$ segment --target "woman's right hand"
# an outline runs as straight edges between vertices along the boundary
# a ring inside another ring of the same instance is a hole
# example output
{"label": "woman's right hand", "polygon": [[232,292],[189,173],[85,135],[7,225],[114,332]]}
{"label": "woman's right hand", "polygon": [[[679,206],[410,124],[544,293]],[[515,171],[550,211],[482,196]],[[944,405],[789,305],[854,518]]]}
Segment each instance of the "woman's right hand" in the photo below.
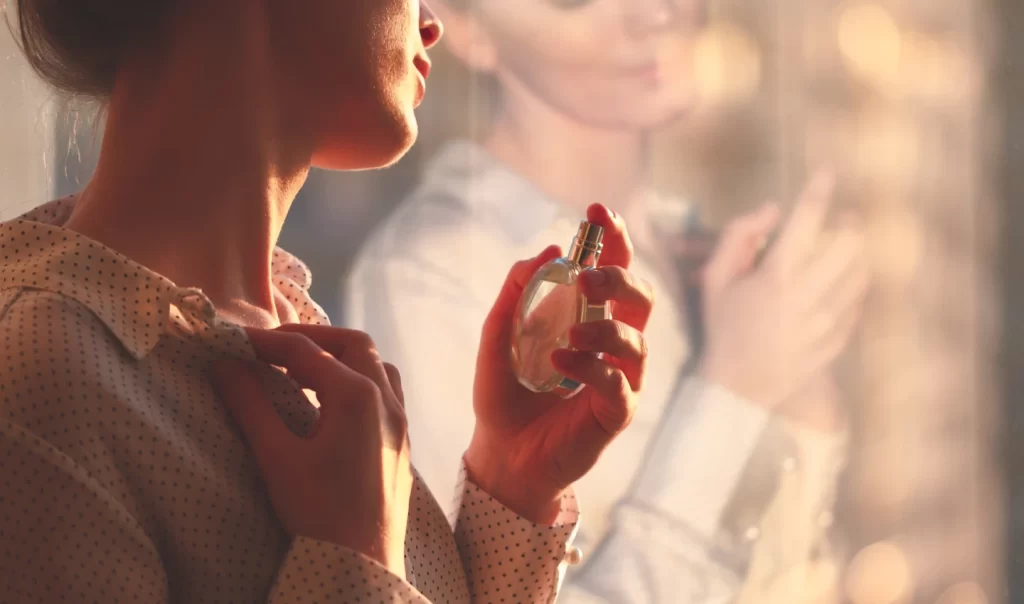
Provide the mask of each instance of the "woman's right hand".
{"label": "woman's right hand", "polygon": [[[850,217],[823,246],[822,231],[831,200],[833,185],[831,175],[821,174],[808,185],[778,237],[759,265],[754,264],[760,248],[778,221],[778,209],[770,205],[729,225],[704,273],[704,297],[707,332],[707,346],[701,369],[703,377],[725,387],[739,395],[773,410],[801,393],[821,377],[848,343],[858,321],[869,280],[862,230]],[[786,413],[802,413],[787,403]],[[816,415],[822,410],[808,409]]]}
{"label": "woman's right hand", "polygon": [[403,396],[397,369],[380,361],[373,342],[362,332],[325,326],[287,325],[275,330],[247,329],[257,356],[271,365],[283,368],[302,387],[314,391],[320,406],[320,419],[308,438],[298,437],[285,426],[264,390],[256,367],[237,360],[220,361],[213,366],[214,384],[224,404],[239,425],[264,478],[275,511],[288,533],[345,546],[378,562],[395,575],[405,578],[404,545],[412,480]]}

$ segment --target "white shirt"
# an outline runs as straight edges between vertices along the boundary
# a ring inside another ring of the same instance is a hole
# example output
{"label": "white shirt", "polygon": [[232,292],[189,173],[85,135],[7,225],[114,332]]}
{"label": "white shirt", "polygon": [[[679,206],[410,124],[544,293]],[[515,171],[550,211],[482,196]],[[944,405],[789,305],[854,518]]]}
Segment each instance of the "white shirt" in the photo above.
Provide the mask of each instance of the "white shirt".
{"label": "white shirt", "polygon": [[[406,582],[373,561],[339,545],[286,534],[271,507],[255,463],[212,388],[206,372],[214,360],[229,358],[256,359],[243,329],[222,319],[200,290],[183,288],[102,245],[62,227],[73,207],[73,199],[49,203],[17,220],[0,224],[0,574],[0,601],[24,603],[64,601],[174,603],[231,602],[407,602],[411,603],[552,602],[556,595],[579,514],[569,496],[555,526],[537,526],[513,514],[469,482],[460,486],[461,502],[454,534],[439,506],[418,477],[412,494],[406,544]],[[300,261],[278,249],[273,257],[274,284],[289,298],[304,323],[327,323],[327,316],[308,296],[310,273]],[[264,364],[265,385],[282,417],[297,434],[304,433],[318,413],[298,385],[278,370]]]}
{"label": "white shirt", "polygon": [[[586,506],[587,522],[576,543],[588,553],[586,563],[569,573],[562,601],[714,603],[735,601],[745,591],[749,602],[765,601],[773,583],[747,571],[756,568],[773,577],[780,569],[807,568],[813,551],[824,548],[825,528],[819,520],[829,514],[835,481],[843,459],[842,441],[770,418],[764,410],[716,386],[691,377],[674,388],[688,357],[683,313],[646,259],[638,257],[631,270],[653,284],[658,300],[646,332],[650,351],[648,377],[635,421],[608,449],[595,468],[575,486]],[[483,322],[513,262],[534,256],[553,242],[567,247],[582,217],[569,213],[473,143],[457,142],[449,145],[430,165],[421,183],[372,236],[345,287],[345,323],[371,333],[383,357],[403,367],[403,387],[409,398],[407,413],[415,435],[412,457],[429,485],[438,493],[451,488],[458,478],[451,470],[472,435],[472,368]],[[737,536],[722,529],[723,519],[765,430],[782,433],[795,442],[795,450],[779,456],[776,466],[792,455],[795,471],[781,473],[775,515],[761,508]],[[775,548],[772,539],[802,544],[797,548]]]}

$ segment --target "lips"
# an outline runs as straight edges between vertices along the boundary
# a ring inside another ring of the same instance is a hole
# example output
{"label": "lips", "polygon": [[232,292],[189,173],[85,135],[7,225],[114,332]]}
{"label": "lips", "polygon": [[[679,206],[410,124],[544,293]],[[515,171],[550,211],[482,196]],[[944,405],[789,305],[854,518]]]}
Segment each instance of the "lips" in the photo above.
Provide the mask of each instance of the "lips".
{"label": "lips", "polygon": [[425,82],[428,79],[431,68],[431,61],[424,55],[417,54],[413,60],[414,65],[422,77]]}
{"label": "lips", "polygon": [[652,62],[631,67],[625,71],[631,77],[638,78],[642,80],[654,82],[658,81],[661,76],[661,68],[657,62]]}
{"label": "lips", "polygon": [[413,58],[413,62],[418,74],[419,86],[415,103],[417,107],[421,104],[426,92],[426,84],[431,68],[431,62],[426,56],[418,54]]}

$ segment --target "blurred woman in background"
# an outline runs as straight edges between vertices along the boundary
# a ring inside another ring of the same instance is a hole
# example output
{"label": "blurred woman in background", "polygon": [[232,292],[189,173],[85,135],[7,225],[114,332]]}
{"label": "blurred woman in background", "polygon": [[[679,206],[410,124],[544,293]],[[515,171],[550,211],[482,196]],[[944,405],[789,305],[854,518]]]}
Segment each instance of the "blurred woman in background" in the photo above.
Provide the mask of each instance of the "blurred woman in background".
{"label": "blurred woman in background", "polygon": [[[661,237],[655,209],[666,202],[650,187],[648,137],[652,131],[687,115],[697,101],[686,54],[707,16],[705,0],[445,0],[439,9],[449,26],[448,49],[497,91],[493,122],[474,140],[452,140],[429,164],[418,186],[369,240],[347,285],[346,323],[373,332],[382,353],[413,370],[404,374],[409,419],[417,434],[413,456],[428,485],[441,494],[457,483],[450,469],[472,434],[473,375],[459,370],[471,357],[488,309],[488,293],[501,283],[500,267],[541,244],[567,242],[587,205],[597,201],[614,209],[631,224],[637,259],[635,271],[661,296],[648,330],[652,357],[646,391],[634,426],[606,452],[602,465],[577,487],[586,497],[588,524],[579,537],[588,555],[582,567],[569,575],[568,601],[705,603],[827,601],[835,585],[836,563],[827,538],[835,485],[844,457],[845,419],[831,368],[855,329],[868,281],[860,228],[849,216],[827,237],[822,235],[834,183],[827,173],[813,179],[782,223],[779,209],[769,204],[728,224],[703,274],[701,302],[706,345],[699,359],[690,358],[683,278],[671,251],[680,243]],[[759,249],[775,230],[779,235],[759,262]],[[600,332],[597,326],[572,341],[579,346]]]}

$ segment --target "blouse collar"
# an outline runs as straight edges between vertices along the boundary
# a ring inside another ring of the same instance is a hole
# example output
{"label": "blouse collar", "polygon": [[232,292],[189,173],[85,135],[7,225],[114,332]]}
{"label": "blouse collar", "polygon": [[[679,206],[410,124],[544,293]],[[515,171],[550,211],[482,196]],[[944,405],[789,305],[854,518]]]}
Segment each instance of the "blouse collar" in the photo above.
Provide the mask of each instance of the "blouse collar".
{"label": "blouse collar", "polygon": [[[44,204],[11,221],[0,223],[0,289],[25,288],[54,292],[72,299],[86,307],[100,319],[135,359],[142,359],[156,346],[166,329],[171,305],[179,305],[190,299],[199,303],[212,318],[213,306],[200,290],[178,286],[168,279],[121,254],[83,235],[64,227],[74,207],[76,199],[72,196]],[[275,286],[299,291],[307,300],[311,277],[309,269],[302,261],[278,247],[273,253],[272,270]],[[324,312],[310,300],[306,306],[316,313]]]}

